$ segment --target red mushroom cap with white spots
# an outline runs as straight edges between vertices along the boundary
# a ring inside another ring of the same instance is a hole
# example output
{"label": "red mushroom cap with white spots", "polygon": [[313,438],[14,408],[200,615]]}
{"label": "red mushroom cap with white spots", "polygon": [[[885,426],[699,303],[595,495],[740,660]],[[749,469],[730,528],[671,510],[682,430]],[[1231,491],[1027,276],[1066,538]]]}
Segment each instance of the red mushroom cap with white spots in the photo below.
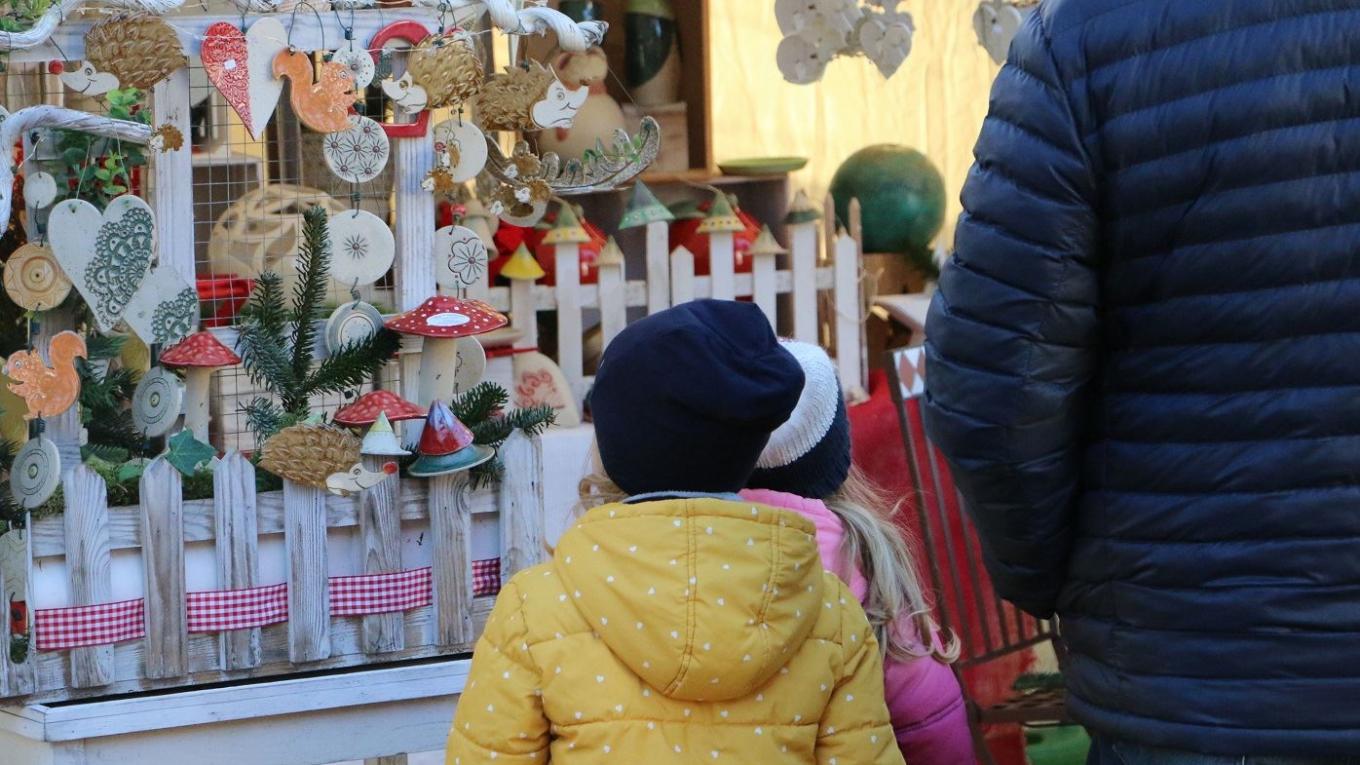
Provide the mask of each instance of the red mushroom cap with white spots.
{"label": "red mushroom cap with white spots", "polygon": [[163,351],[159,358],[160,364],[167,367],[183,368],[195,367],[212,368],[231,366],[241,363],[240,357],[217,339],[213,333],[208,331],[199,331],[174,346]]}
{"label": "red mushroom cap with white spots", "polygon": [[434,338],[455,338],[483,334],[508,325],[508,318],[486,303],[478,300],[457,298],[450,296],[439,295],[428,299],[417,308],[389,319],[384,326],[402,334]]}
{"label": "red mushroom cap with white spots", "polygon": [[352,403],[336,412],[333,422],[348,427],[356,427],[369,426],[376,422],[380,414],[385,413],[389,421],[393,422],[423,418],[426,413],[423,409],[388,390],[376,390],[365,394]]}

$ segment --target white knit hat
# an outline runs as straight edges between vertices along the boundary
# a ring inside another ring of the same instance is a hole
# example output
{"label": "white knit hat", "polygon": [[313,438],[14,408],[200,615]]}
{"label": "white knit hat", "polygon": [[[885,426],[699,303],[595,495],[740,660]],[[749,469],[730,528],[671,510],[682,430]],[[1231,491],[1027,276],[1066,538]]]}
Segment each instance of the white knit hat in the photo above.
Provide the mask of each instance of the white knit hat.
{"label": "white knit hat", "polygon": [[850,464],[849,422],[834,365],[822,347],[806,343],[784,340],[783,347],[791,353],[803,369],[805,380],[798,403],[787,421],[773,432],[748,483],[752,488],[765,488],[786,491],[808,497],[822,498],[835,492],[845,480]]}

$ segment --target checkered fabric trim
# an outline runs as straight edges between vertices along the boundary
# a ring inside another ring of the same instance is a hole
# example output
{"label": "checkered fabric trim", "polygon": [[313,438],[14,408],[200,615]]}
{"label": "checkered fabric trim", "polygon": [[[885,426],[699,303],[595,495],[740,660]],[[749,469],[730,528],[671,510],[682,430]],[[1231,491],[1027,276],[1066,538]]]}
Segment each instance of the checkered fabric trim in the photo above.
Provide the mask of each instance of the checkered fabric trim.
{"label": "checkered fabric trim", "polygon": [[333,577],[329,580],[331,616],[354,616],[410,610],[428,605],[432,602],[431,567],[388,573]]}
{"label": "checkered fabric trim", "polygon": [[192,633],[203,633],[227,631],[261,627],[288,620],[287,583],[247,589],[193,592],[187,594],[187,630]]}
{"label": "checkered fabric trim", "polygon": [[35,643],[38,650],[50,651],[109,644],[142,638],[145,634],[144,615],[144,599],[139,599],[93,605],[35,611]]}
{"label": "checkered fabric trim", "polygon": [[501,562],[499,558],[479,560],[473,562],[473,597],[495,596],[501,588]]}

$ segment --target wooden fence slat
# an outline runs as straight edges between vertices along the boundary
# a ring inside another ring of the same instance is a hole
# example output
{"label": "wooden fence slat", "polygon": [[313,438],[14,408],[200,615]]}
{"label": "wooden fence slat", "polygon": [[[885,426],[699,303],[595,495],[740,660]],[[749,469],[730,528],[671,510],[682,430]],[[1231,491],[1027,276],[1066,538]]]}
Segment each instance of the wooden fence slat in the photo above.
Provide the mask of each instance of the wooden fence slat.
{"label": "wooden fence slat", "polygon": [[[400,478],[394,476],[360,493],[360,523],[363,559],[362,570],[367,574],[396,572],[402,570],[400,521],[397,498],[400,493]],[[378,654],[404,650],[404,613],[398,612],[364,615],[362,629],[362,645],[365,653]],[[363,460],[366,470],[381,471],[388,458],[364,455]]]}
{"label": "wooden fence slat", "polygon": [[753,254],[752,273],[752,286],[753,300],[765,314],[771,325],[777,331],[776,255],[772,253]]}
{"label": "wooden fence slat", "polygon": [[[186,146],[176,150],[157,153],[152,164],[154,192],[151,196],[156,221],[157,257],[162,265],[171,265],[181,277],[190,281],[195,277],[194,251],[194,198],[189,191],[193,182],[192,151]],[[176,71],[154,86],[152,96],[154,125],[175,127],[184,135],[190,135],[190,110],[192,102],[188,67]]]}
{"label": "wooden fence slat", "polygon": [[[393,230],[396,248],[396,260],[394,264],[396,309],[400,311],[412,310],[436,292],[433,263],[430,254],[433,250],[434,232],[434,201],[432,195],[421,186],[433,165],[434,152],[432,131],[426,131],[424,135],[393,138],[391,162],[394,168],[394,221]],[[418,400],[419,354],[405,354],[400,357],[401,375],[401,394],[408,400]]]}
{"label": "wooden fence slat", "polygon": [[[0,615],[0,698],[5,698],[11,695],[10,686],[11,663],[10,656],[11,634],[10,635],[9,603],[3,603],[4,613]],[[6,593],[3,568],[0,568],[0,596]],[[5,599],[0,597],[0,601]]]}
{"label": "wooden fence slat", "polygon": [[[66,559],[72,606],[84,606],[110,602],[112,597],[106,485],[99,475],[83,464],[79,464],[62,479],[65,504],[64,522],[67,542]],[[101,645],[71,649],[70,653],[71,669],[71,685],[77,688],[89,688],[107,685],[113,681],[113,645]]]}
{"label": "wooden fence slat", "polygon": [[298,484],[284,480],[285,545],[288,569],[289,649],[290,660],[295,663],[318,661],[330,657],[330,628],[326,525],[326,498],[324,490]]}
{"label": "wooden fence slat", "polygon": [[818,240],[817,223],[811,222],[790,225],[790,265],[792,276],[794,339],[802,342],[818,344],[818,316],[817,307],[816,264],[818,252]]}
{"label": "wooden fence slat", "polygon": [[145,609],[146,639],[145,669],[147,678],[162,679],[183,676],[187,670],[187,632],[185,596],[185,579],[181,479],[179,471],[163,457],[158,457],[146,469],[139,482],[143,526],[143,563],[145,587]]}
{"label": "wooden fence slat", "polygon": [[853,399],[864,393],[864,383],[861,363],[863,330],[863,301],[861,295],[859,248],[857,241],[846,232],[837,237],[834,253],[834,265],[836,280],[834,294],[835,314],[836,361],[842,387],[846,394]]}
{"label": "wooden fence slat", "polygon": [[523,333],[523,337],[515,343],[515,347],[526,348],[536,348],[538,344],[538,324],[534,282],[526,279],[512,279],[509,289],[509,308],[513,327]]}
{"label": "wooden fence slat", "polygon": [[671,306],[671,287],[670,280],[671,266],[669,262],[669,233],[667,221],[654,221],[646,225],[646,250],[647,308],[651,315]]}
{"label": "wooden fence slat", "polygon": [[560,243],[555,246],[555,271],[557,310],[558,363],[578,403],[583,393],[583,324],[581,311],[579,243]]}
{"label": "wooden fence slat", "polygon": [[602,351],[623,330],[627,322],[627,316],[624,274],[624,267],[622,263],[608,263],[599,265],[598,274],[602,339]]}
{"label": "wooden fence slat", "polygon": [[[17,532],[21,541],[16,553],[20,559],[16,568],[24,572],[24,579],[22,584],[11,581],[8,586],[0,583],[0,596],[14,589],[18,600],[23,600],[27,605],[27,635],[31,638],[25,661],[15,664],[10,659],[10,644],[12,633],[0,644],[3,660],[0,665],[7,677],[9,694],[15,697],[30,694],[37,690],[35,651],[31,643],[33,618],[32,610],[33,596],[33,548],[32,517],[25,515],[25,529]],[[9,627],[9,618],[3,618],[4,626]],[[7,610],[8,602],[2,607]]]}
{"label": "wooden fence slat", "polygon": [[[254,466],[241,454],[233,450],[223,457],[214,471],[214,509],[218,586],[225,589],[248,589],[257,586],[259,578],[256,487]],[[219,637],[222,670],[250,669],[260,665],[262,658],[260,628],[221,632]]]}
{"label": "wooden fence slat", "polygon": [[542,440],[516,431],[504,443],[499,452],[505,466],[505,477],[500,487],[500,524],[502,551],[501,575],[503,583],[516,573],[540,562],[544,554],[543,522],[543,488],[541,478],[543,470]]}
{"label": "wooden fence slat", "polygon": [[735,299],[735,258],[734,235],[730,232],[715,232],[709,235],[710,255],[710,269],[712,288],[712,297],[716,299],[729,300]]}
{"label": "wooden fence slat", "polygon": [[434,477],[429,480],[428,498],[433,548],[432,576],[434,608],[436,619],[434,641],[437,646],[469,645],[475,637],[472,617],[473,587],[471,567],[471,517],[468,499],[468,479],[465,473]]}
{"label": "wooden fence slat", "polygon": [[682,245],[671,254],[671,305],[677,305],[695,300],[694,255]]}

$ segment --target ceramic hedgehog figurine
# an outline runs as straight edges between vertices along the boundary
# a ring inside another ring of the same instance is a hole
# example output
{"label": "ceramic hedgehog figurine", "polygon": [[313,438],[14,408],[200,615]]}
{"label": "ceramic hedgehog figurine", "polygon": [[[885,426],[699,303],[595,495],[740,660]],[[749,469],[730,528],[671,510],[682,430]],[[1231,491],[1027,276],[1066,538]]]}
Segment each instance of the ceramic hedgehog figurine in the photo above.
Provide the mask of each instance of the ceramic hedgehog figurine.
{"label": "ceramic hedgehog figurine", "polygon": [[530,61],[523,67],[508,67],[506,73],[495,76],[486,83],[477,100],[477,108],[484,130],[519,130],[534,131],[549,128],[563,128],[570,127],[577,113],[589,95],[589,90],[585,85],[570,91],[552,71],[536,61]]}
{"label": "ceramic hedgehog figurine", "polygon": [[287,480],[316,488],[324,488],[337,495],[346,496],[377,484],[396,472],[396,465],[390,463],[381,471],[366,471],[360,465],[360,441],[348,431],[328,425],[299,424],[283,429],[269,439],[264,445],[260,462],[261,467]]}

